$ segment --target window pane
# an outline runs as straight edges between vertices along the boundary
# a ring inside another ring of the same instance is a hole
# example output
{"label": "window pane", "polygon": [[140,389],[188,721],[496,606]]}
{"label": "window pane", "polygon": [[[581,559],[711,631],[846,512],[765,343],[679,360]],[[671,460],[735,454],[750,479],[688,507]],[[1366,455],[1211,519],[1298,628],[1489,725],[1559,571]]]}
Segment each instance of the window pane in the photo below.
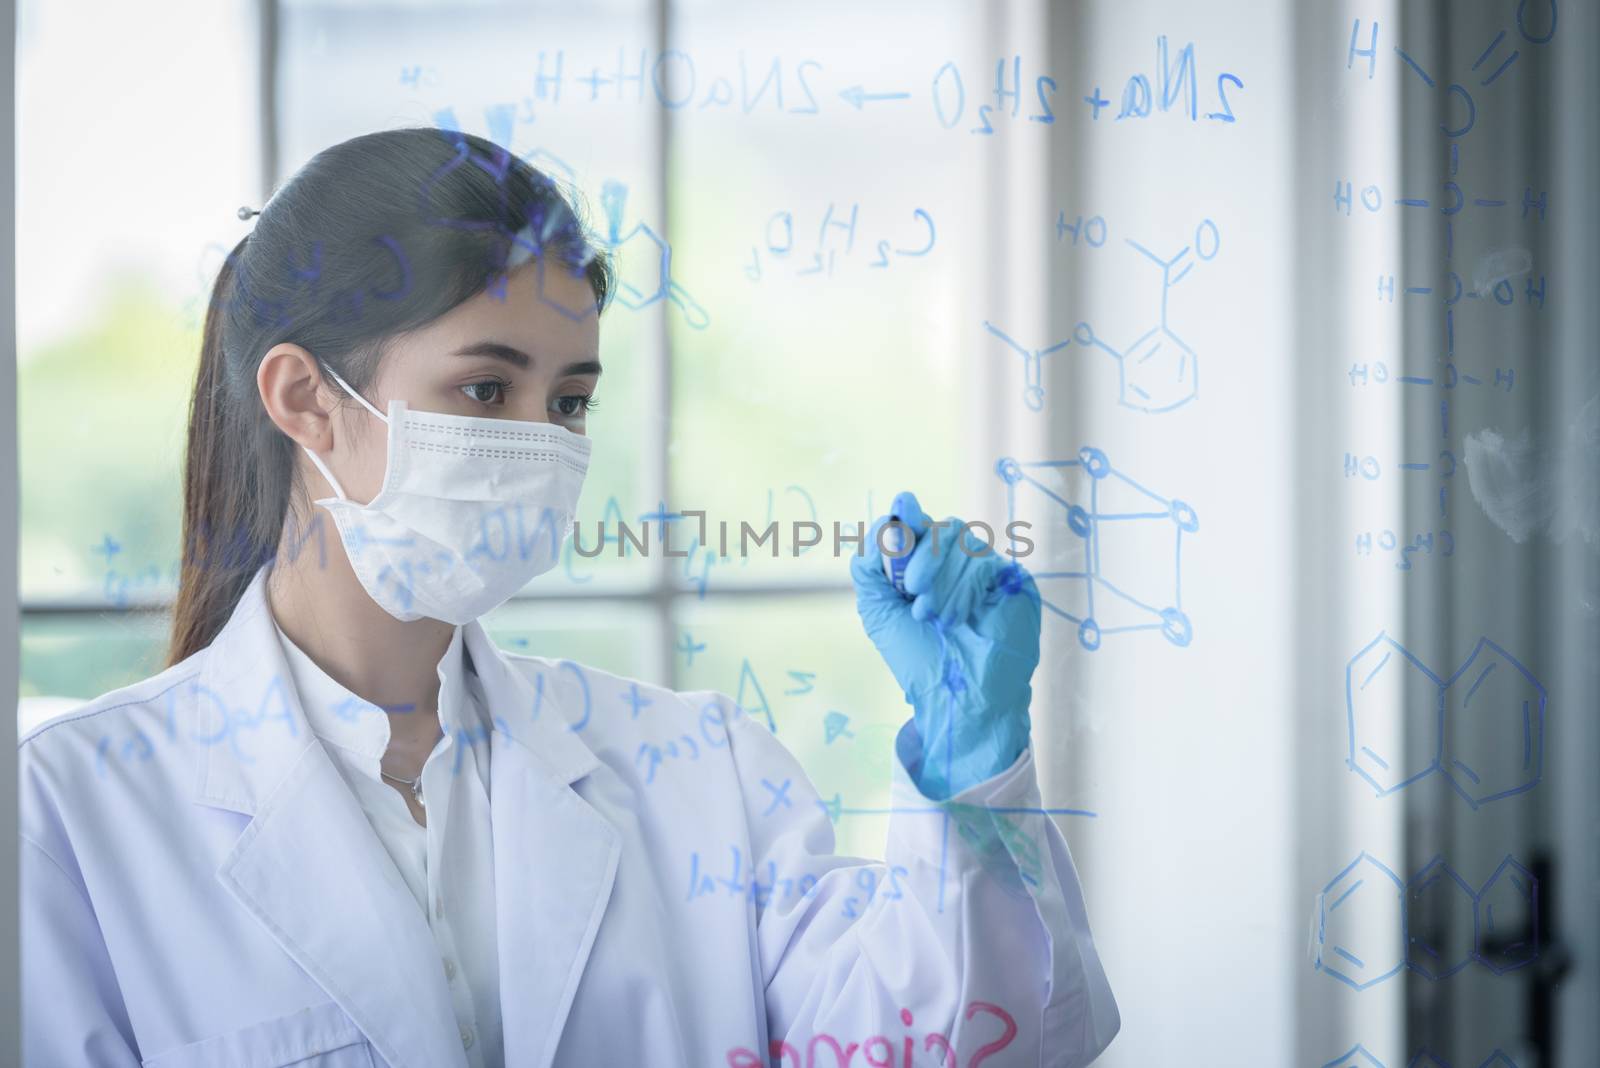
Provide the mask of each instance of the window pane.
{"label": "window pane", "polygon": [[[163,670],[171,616],[165,612],[43,613],[29,616],[23,623],[21,697],[74,697],[88,701],[109,691],[144,679]],[[509,604],[487,615],[482,621],[492,640],[509,652],[575,660],[604,670],[636,677],[649,677],[655,670],[659,638],[653,610],[620,604],[544,603],[531,600]]]}
{"label": "window pane", "polygon": [[19,5],[17,96],[18,417],[21,488],[21,595],[24,601],[100,598],[107,560],[94,549],[107,534],[122,546],[118,568],[164,567],[178,540],[177,474],[189,390],[199,350],[198,320],[192,307],[205,243],[238,233],[237,207],[255,190],[257,128],[252,65],[254,4],[243,0],[186,0],[154,6],[25,0]]}
{"label": "window pane", "polygon": [[[845,596],[682,598],[675,609],[675,662],[679,689],[711,689],[725,693],[758,722],[773,729],[778,739],[795,755],[825,802],[847,809],[880,809],[888,804],[894,736],[911,713],[893,677],[861,627],[851,599]],[[882,856],[887,823],[882,815],[844,815],[835,822],[840,851],[872,857]]]}
{"label": "window pane", "polygon": [[496,644],[510,653],[571,660],[587,666],[633,678],[648,679],[657,677],[661,633],[654,608],[647,605],[610,601],[601,603],[551,602],[532,597],[512,601],[482,617],[483,626]]}
{"label": "window pane", "polygon": [[108,691],[140,681],[162,670],[170,623],[167,613],[96,613],[46,614],[24,618],[21,630],[21,667],[20,696],[26,698],[46,696],[92,700]]}
{"label": "window pane", "polygon": [[[976,412],[966,359],[981,333],[963,288],[982,287],[978,248],[983,156],[929,116],[927,57],[963,54],[973,38],[979,8],[953,4],[884,7],[836,4],[787,9],[690,2],[677,8],[673,46],[689,58],[666,61],[681,77],[667,99],[694,99],[675,114],[673,165],[673,263],[711,315],[714,328],[700,332],[673,318],[673,505],[728,519],[732,560],[713,565],[708,586],[755,581],[849,581],[833,550],[832,531],[886,512],[895,492],[911,488],[939,516],[959,512]],[[911,91],[913,99],[850,105],[839,92],[869,71],[873,89]],[[759,530],[779,522],[780,559],[772,560],[770,543],[737,560],[740,522]],[[791,523],[819,522],[824,544],[793,556]],[[718,78],[731,84],[732,103],[721,105]]]}

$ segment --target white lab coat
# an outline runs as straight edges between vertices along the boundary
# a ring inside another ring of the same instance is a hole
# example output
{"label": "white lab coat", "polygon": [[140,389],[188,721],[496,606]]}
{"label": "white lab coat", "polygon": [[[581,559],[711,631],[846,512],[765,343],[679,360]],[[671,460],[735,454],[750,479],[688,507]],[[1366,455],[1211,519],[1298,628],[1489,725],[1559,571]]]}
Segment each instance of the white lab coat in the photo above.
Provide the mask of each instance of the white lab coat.
{"label": "white lab coat", "polygon": [[[505,654],[473,623],[463,637],[496,726],[474,743],[489,746],[496,913],[506,1064],[516,1066],[684,1066],[939,1065],[979,1065],[1086,1065],[1120,1027],[1065,841],[1047,817],[978,809],[1040,806],[1030,749],[1008,771],[958,796],[960,821],[909,811],[891,815],[885,865],[835,855],[832,823],[802,769],[774,735],[718,692],[675,692],[568,662]],[[445,1068],[465,1063],[443,971],[425,918],[300,709],[266,605],[263,570],[213,644],[180,664],[40,726],[20,742],[24,1051],[28,1066],[145,1065],[155,1068],[330,1066]],[[898,809],[930,807],[896,758],[892,802]]]}

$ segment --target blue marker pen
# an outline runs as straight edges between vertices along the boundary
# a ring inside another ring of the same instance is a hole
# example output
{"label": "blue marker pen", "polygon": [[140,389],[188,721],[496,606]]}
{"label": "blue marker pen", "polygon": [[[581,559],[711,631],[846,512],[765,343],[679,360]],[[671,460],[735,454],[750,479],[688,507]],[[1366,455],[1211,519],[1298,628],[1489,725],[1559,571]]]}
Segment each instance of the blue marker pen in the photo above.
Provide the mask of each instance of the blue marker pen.
{"label": "blue marker pen", "polygon": [[891,523],[885,526],[882,560],[885,575],[891,586],[905,598],[912,599],[904,584],[904,574],[917,538],[911,518],[922,514],[913,494],[904,492],[897,495],[891,505],[889,517]]}

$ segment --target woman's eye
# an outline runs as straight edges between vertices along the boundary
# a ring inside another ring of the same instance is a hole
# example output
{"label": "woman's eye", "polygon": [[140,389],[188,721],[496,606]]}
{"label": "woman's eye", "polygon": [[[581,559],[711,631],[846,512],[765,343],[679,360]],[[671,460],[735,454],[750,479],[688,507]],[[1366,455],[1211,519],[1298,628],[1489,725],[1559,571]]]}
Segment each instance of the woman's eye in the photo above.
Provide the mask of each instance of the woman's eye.
{"label": "woman's eye", "polygon": [[506,383],[495,380],[487,380],[467,384],[459,388],[472,399],[482,404],[503,404],[505,391],[509,388]]}
{"label": "woman's eye", "polygon": [[594,409],[598,402],[592,395],[577,394],[563,396],[557,399],[555,407],[559,414],[569,418],[585,413]]}

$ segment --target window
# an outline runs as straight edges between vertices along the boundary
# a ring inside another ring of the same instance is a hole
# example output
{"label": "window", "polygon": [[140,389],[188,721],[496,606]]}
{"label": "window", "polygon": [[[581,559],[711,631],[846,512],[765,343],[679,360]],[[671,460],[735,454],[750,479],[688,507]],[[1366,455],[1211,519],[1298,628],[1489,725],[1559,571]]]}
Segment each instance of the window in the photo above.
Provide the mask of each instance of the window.
{"label": "window", "polygon": [[[275,184],[323,147],[365,130],[398,125],[452,125],[493,138],[573,189],[591,228],[612,245],[622,289],[600,324],[605,375],[589,430],[596,444],[580,510],[580,530],[649,527],[649,555],[613,545],[591,560],[566,549],[562,564],[485,621],[501,644],[691,688],[721,689],[770,722],[842,806],[869,809],[885,804],[892,735],[908,709],[854,621],[847,540],[903,487],[951,502],[971,468],[959,439],[922,430],[974,420],[971,360],[952,301],[926,306],[927,291],[957,292],[974,281],[978,255],[928,255],[940,242],[960,244],[961,206],[980,199],[981,165],[928,168],[947,130],[905,124],[903,109],[817,108],[819,53],[834,63],[838,44],[822,36],[799,49],[786,28],[701,5],[679,5],[660,23],[652,5],[358,4],[295,0],[271,6],[179,11],[139,32],[182,34],[195,43],[165,76],[226,89],[201,95],[144,78],[131,98],[59,61],[70,40],[58,11],[25,13],[23,159],[22,218],[52,220],[22,231],[19,256],[63,265],[24,276],[23,425],[23,694],[86,699],[159,670],[178,566],[179,462],[205,301],[224,254],[245,228],[233,210],[265,199],[252,177],[263,164]],[[179,116],[174,149],[136,146],[137,166],[120,175],[115,201],[151,206],[138,213],[76,209],[107,197],[100,171],[43,171],[52,130],[83,130],[55,117],[87,111],[115,129],[149,128],[135,120],[204,96],[205,110]],[[904,161],[866,180],[839,172],[830,160],[891,136],[905,142]],[[957,49],[969,16],[952,4],[941,19],[917,19],[927,50]],[[882,819],[841,820],[841,847],[872,854],[881,847]],[[819,544],[794,555],[793,523],[816,522]],[[872,15],[878,29],[905,37],[905,8]],[[879,67],[890,81],[922,77],[904,58]],[[780,537],[738,548],[743,524],[756,538],[776,521]],[[259,55],[271,65],[263,98],[249,70]],[[689,509],[706,512],[706,545],[699,545]],[[74,419],[62,420],[51,396],[73,396]],[[677,560],[662,553],[662,522],[671,528]]]}
{"label": "window", "polygon": [[249,64],[254,55],[252,4],[188,0],[154,9],[26,0],[18,6],[18,366],[21,503],[22,693],[88,697],[144,676],[159,664],[160,632],[126,616],[125,609],[167,601],[173,592],[178,542],[178,475],[185,413],[198,349],[205,269],[217,266],[210,244],[227,232],[243,190],[254,189],[261,139]]}

